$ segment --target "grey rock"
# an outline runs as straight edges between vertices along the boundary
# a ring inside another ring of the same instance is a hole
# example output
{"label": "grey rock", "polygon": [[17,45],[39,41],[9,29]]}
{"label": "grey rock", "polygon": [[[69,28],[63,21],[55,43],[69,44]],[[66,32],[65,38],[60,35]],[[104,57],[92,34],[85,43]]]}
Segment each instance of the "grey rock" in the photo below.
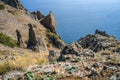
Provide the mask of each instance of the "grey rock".
{"label": "grey rock", "polygon": [[94,70],[93,69],[88,77],[90,78],[94,78],[98,76],[98,73]]}
{"label": "grey rock", "polygon": [[82,47],[77,43],[72,43],[69,45],[65,46],[63,50],[62,49],[61,54],[59,58],[59,61],[70,61],[74,62],[75,61],[76,63],[76,59],[79,55],[80,57],[80,53],[82,49]]}
{"label": "grey rock", "polygon": [[49,51],[49,56],[48,57],[50,65],[51,64],[55,64],[53,63],[57,62],[58,56],[60,55],[59,51],[58,51],[53,50]]}

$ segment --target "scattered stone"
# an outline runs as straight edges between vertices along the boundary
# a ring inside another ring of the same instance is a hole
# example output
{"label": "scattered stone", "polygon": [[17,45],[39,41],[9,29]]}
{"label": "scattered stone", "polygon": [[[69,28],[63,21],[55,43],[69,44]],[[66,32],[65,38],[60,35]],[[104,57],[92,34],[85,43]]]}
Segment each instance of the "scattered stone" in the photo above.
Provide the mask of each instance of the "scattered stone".
{"label": "scattered stone", "polygon": [[99,67],[99,63],[94,63],[92,67],[96,67],[94,68]]}
{"label": "scattered stone", "polygon": [[98,76],[98,73],[95,71],[93,69],[88,77],[90,78],[94,78]]}

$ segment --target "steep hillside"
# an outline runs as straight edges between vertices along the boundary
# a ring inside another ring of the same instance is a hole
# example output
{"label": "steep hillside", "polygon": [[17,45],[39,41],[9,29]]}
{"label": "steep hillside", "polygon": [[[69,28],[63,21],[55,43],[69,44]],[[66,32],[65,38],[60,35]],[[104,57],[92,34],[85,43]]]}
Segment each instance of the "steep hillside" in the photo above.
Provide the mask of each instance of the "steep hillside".
{"label": "steep hillside", "polygon": [[[8,71],[15,70],[27,69],[30,65],[43,64],[43,63],[47,64],[48,62],[48,54],[50,50],[54,50],[54,49],[59,51],[65,44],[61,39],[55,30],[55,28],[53,33],[51,30],[52,28],[56,27],[56,25],[51,26],[51,25],[52,24],[56,24],[55,19],[53,13],[47,14],[50,16],[44,16],[40,17],[40,11],[35,12],[31,13],[26,9],[24,7],[19,0],[0,0],[0,56],[0,75],[1,75]],[[47,22],[47,23],[41,24],[40,20],[41,21],[43,22]],[[47,27],[52,26],[49,28],[46,27],[49,26]],[[50,18],[46,20],[46,18]],[[47,24],[47,26],[45,26],[45,24]],[[54,22],[53,20],[54,18]],[[44,20],[46,21],[43,21]]]}

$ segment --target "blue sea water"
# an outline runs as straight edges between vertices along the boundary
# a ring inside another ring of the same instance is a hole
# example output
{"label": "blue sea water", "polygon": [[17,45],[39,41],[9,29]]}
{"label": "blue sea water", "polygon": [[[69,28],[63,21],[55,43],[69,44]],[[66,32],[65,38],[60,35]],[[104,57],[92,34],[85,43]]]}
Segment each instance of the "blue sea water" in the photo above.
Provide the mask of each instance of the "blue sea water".
{"label": "blue sea water", "polygon": [[88,34],[94,34],[95,30],[98,29],[106,31],[108,34],[113,35],[117,37],[117,39],[120,39],[120,0],[21,0],[23,4],[28,10],[32,12],[32,11],[39,10],[44,14],[46,15],[51,11],[53,12],[56,18],[57,22],[57,30],[60,35],[64,41],[68,43],[71,42],[76,41],[80,38],[83,37]]}

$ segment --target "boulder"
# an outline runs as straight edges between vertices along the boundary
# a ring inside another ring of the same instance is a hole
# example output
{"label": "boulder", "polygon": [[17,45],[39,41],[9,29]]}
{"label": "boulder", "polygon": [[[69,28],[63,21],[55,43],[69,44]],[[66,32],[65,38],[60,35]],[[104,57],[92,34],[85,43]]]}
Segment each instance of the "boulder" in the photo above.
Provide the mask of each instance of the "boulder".
{"label": "boulder", "polygon": [[80,51],[81,53],[82,47],[77,43],[72,43],[69,45],[65,46],[63,50],[62,49],[61,54],[59,58],[59,61],[66,61],[77,62],[76,59],[77,61],[80,55]]}
{"label": "boulder", "polygon": [[48,52],[50,53],[49,54],[48,59],[50,64],[55,64],[53,63],[57,62],[58,56],[60,55],[59,51],[52,50]]}
{"label": "boulder", "polygon": [[93,79],[98,76],[98,75],[97,71],[93,70],[92,69],[90,75],[88,75],[88,77]]}

